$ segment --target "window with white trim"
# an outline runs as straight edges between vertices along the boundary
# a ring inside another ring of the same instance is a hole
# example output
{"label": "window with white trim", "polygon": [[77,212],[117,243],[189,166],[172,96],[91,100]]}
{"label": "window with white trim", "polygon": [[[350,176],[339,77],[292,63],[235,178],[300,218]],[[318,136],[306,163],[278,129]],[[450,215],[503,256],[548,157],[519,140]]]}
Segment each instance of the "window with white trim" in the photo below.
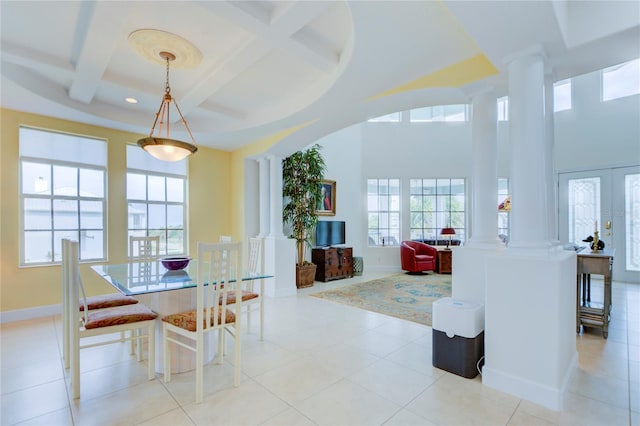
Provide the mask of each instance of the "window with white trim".
{"label": "window with white trim", "polygon": [[410,122],[461,122],[468,121],[469,117],[469,104],[455,104],[453,105],[443,105],[418,108],[410,110]]}
{"label": "window with white trim", "polygon": [[497,100],[498,116],[498,121],[508,121],[509,117],[508,113],[509,105],[509,97],[507,96],[503,96],[505,97],[502,97]]}
{"label": "window with white trim", "polygon": [[19,127],[20,203],[20,266],[50,265],[61,262],[61,239],[68,238],[79,242],[79,254],[82,261],[106,261],[106,176],[107,144],[104,140],[26,127]]}
{"label": "window with white trim", "polygon": [[631,61],[611,67],[602,70],[602,101],[608,101],[628,96],[640,94],[640,59],[636,59]]}
{"label": "window with white trim", "polygon": [[432,240],[443,239],[440,235],[442,228],[449,227],[454,228],[456,233],[454,239],[465,241],[465,180],[460,178],[454,179],[431,178],[427,179],[410,179],[410,239],[423,239]]}
{"label": "window with white trim", "polygon": [[385,178],[381,179],[367,179],[368,230],[368,245],[373,246],[397,246],[400,242],[400,179],[392,179]]}
{"label": "window with white trim", "polygon": [[137,146],[129,145],[127,149],[127,173],[128,235],[127,240],[132,236],[160,236],[160,255],[169,255],[186,254],[187,250],[186,207],[187,159],[176,162],[166,162],[155,159]]}
{"label": "window with white trim", "polygon": [[554,83],[554,112],[568,110],[572,108],[572,82],[570,78],[565,80]]}

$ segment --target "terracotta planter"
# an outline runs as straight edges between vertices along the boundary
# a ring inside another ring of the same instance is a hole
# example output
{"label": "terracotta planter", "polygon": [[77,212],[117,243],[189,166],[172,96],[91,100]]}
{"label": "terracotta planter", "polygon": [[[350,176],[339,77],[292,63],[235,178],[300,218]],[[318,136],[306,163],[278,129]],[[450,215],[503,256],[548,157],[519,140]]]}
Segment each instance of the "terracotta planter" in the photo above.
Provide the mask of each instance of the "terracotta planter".
{"label": "terracotta planter", "polygon": [[314,285],[315,275],[317,266],[314,264],[307,264],[309,265],[296,266],[296,284],[297,288],[303,288],[310,287]]}

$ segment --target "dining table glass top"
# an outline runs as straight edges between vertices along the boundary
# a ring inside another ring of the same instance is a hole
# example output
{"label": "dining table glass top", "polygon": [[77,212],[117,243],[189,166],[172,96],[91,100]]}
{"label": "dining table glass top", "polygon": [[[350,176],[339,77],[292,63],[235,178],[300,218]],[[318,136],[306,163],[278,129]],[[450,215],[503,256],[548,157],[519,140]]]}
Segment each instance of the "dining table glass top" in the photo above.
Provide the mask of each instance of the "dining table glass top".
{"label": "dining table glass top", "polygon": [[[197,267],[197,260],[193,259],[185,269],[173,271],[167,270],[159,260],[149,262],[133,261],[122,264],[101,264],[90,266],[94,271],[122,293],[130,296],[196,287]],[[244,272],[241,277],[242,281],[258,280],[272,277],[272,275]]]}

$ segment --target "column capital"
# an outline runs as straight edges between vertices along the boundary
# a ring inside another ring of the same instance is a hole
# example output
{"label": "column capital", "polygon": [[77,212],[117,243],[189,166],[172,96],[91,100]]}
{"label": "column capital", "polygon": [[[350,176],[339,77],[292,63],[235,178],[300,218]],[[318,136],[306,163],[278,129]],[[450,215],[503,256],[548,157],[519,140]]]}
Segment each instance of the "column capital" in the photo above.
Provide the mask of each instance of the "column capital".
{"label": "column capital", "polygon": [[546,63],[548,56],[542,45],[538,44],[535,44],[528,47],[504,57],[502,63],[507,65],[515,61],[528,58],[539,57]]}

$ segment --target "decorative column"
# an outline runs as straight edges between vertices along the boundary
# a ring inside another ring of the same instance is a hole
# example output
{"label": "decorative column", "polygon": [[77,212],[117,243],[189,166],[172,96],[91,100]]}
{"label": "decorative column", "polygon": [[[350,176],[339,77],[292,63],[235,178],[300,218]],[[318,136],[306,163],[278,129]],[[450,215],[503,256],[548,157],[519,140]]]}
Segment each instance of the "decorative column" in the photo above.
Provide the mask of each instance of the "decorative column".
{"label": "decorative column", "polygon": [[261,158],[257,160],[259,167],[259,217],[260,223],[259,236],[264,237],[269,234],[270,226],[270,202],[269,204],[271,190],[270,185],[270,173],[268,160],[265,158]]}
{"label": "decorative column", "polygon": [[269,236],[278,237],[284,237],[283,231],[282,214],[283,207],[282,202],[282,159],[273,155],[269,156],[270,168],[270,192],[270,231]]}
{"label": "decorative column", "polygon": [[473,97],[472,106],[472,209],[471,236],[467,245],[473,247],[488,246],[493,248],[498,244],[497,231],[498,217],[496,201],[497,195],[497,96],[492,92],[486,92]]}
{"label": "decorative column", "polygon": [[544,109],[544,59],[542,51],[515,58],[508,66],[509,78],[509,121],[511,152],[510,186],[511,198],[510,228],[508,250],[546,250],[552,246],[549,237],[549,225],[547,191],[548,179],[546,175],[550,170],[548,163],[550,159],[546,151],[546,131]]}
{"label": "decorative column", "polygon": [[274,283],[265,289],[268,296],[277,297],[289,296],[297,294],[295,279],[296,270],[295,265],[295,257],[296,249],[294,240],[286,237],[283,232],[282,212],[283,208],[282,181],[282,158],[272,155],[268,157],[269,163],[269,220],[270,224],[269,233],[265,241],[265,272],[275,276]]}
{"label": "decorative column", "polygon": [[557,182],[555,170],[554,155],[555,134],[554,119],[554,75],[549,66],[545,72],[544,78],[545,100],[545,147],[544,145],[546,159],[545,164],[547,212],[548,228],[549,233],[548,237],[551,244],[556,246],[560,244],[559,237],[557,213]]}
{"label": "decorative column", "polygon": [[[463,247],[452,247],[453,264],[452,271],[452,297],[455,299],[485,304],[486,279],[485,273],[487,257],[503,249],[497,237],[498,214],[496,202],[497,196],[497,97],[492,90],[474,96],[472,100],[472,144],[471,209],[470,239]],[[455,265],[464,265],[464,268],[459,268]]]}
{"label": "decorative column", "polygon": [[550,194],[548,188],[552,172],[553,152],[549,150],[547,121],[544,116],[552,113],[552,104],[544,101],[544,54],[540,48],[533,48],[512,59],[509,65],[510,140],[512,153],[510,170],[512,207],[510,215],[510,240],[506,250],[487,257],[486,270],[485,340],[485,364],[481,381],[485,385],[560,412],[578,360],[575,344],[576,322],[576,254],[553,245],[550,236],[549,214]]}

